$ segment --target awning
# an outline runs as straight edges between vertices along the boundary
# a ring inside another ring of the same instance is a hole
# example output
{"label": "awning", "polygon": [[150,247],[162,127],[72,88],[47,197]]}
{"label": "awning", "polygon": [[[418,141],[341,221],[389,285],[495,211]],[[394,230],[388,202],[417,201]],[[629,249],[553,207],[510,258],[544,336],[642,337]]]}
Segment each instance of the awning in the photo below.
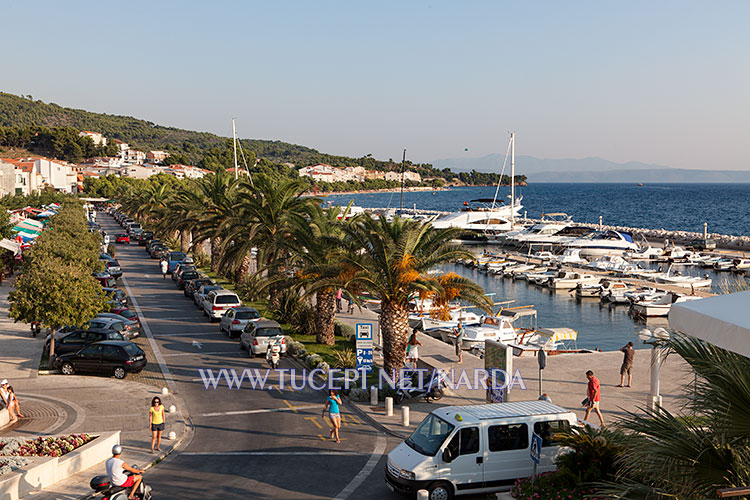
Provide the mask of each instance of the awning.
{"label": "awning", "polygon": [[43,224],[38,225],[30,224],[27,220],[18,221],[15,227],[26,229],[32,232],[41,232],[43,228]]}
{"label": "awning", "polygon": [[750,291],[740,292],[673,304],[669,314],[669,324],[671,328],[693,337],[699,338],[719,347],[745,356],[750,358],[750,317],[747,313],[747,308],[750,303]]}
{"label": "awning", "polygon": [[30,234],[34,234],[38,236],[41,232],[40,230],[34,228],[30,228],[24,227],[20,225],[16,225],[11,228],[12,231],[20,232],[24,232]]}
{"label": "awning", "polygon": [[26,218],[27,219],[21,219],[18,223],[18,225],[24,224],[33,227],[40,229],[44,228],[44,223],[40,221],[35,220]]}
{"label": "awning", "polygon": [[36,215],[36,217],[43,218],[50,217],[57,214],[58,213],[52,210],[47,210]]}
{"label": "awning", "polygon": [[577,331],[569,328],[541,328],[537,330],[539,334],[550,337],[551,340],[556,341],[577,340]]}
{"label": "awning", "polygon": [[8,250],[12,252],[16,255],[20,252],[21,248],[20,244],[8,239],[2,239],[0,242],[0,248]]}

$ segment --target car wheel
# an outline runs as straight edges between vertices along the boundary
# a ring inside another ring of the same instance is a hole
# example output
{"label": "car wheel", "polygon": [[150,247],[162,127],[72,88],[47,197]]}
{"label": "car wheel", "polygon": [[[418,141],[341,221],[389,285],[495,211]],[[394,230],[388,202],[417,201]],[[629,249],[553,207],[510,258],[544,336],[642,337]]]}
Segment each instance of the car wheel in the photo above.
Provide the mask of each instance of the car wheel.
{"label": "car wheel", "polygon": [[66,362],[62,364],[61,369],[61,373],[65,375],[71,375],[75,373],[75,371],[71,363],[67,362]]}
{"label": "car wheel", "polygon": [[124,379],[126,375],[126,370],[122,367],[116,367],[114,370],[114,377],[118,379]]}
{"label": "car wheel", "polygon": [[452,486],[448,483],[444,482],[432,483],[428,488],[429,496],[429,500],[451,500],[453,497],[453,491]]}

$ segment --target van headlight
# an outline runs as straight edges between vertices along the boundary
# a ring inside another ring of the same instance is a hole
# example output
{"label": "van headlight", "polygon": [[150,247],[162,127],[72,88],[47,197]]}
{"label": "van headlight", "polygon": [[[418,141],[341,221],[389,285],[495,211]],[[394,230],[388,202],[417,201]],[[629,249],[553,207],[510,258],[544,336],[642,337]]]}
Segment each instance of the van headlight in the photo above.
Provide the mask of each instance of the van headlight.
{"label": "van headlight", "polygon": [[415,474],[414,472],[403,469],[401,469],[399,474],[401,478],[403,478],[409,480],[415,480]]}

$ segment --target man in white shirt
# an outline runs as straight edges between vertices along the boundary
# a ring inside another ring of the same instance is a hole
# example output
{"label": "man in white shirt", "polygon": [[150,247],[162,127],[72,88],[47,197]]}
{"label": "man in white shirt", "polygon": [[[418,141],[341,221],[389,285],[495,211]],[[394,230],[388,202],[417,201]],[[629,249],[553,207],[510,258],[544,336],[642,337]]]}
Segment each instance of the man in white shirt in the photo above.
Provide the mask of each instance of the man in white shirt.
{"label": "man in white shirt", "polygon": [[[131,467],[120,458],[123,448],[119,445],[115,445],[112,449],[113,456],[105,462],[106,472],[114,486],[129,487],[133,486],[127,499],[133,499],[136,492],[142,480],[141,474],[146,471]],[[125,471],[131,472],[133,475],[126,475]]]}

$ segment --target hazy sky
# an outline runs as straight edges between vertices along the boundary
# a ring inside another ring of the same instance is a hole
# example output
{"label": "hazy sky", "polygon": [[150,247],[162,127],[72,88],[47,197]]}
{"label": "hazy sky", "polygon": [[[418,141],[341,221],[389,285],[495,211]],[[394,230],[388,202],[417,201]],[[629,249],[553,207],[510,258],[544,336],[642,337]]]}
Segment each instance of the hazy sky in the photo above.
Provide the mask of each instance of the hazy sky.
{"label": "hazy sky", "polygon": [[685,168],[750,169],[750,1],[640,1],[514,1],[279,1],[191,1],[63,2],[55,0],[3,2],[0,35],[0,90],[98,112],[132,115],[166,125],[231,135],[231,117],[236,116],[240,137],[275,139],[306,145],[325,152],[358,156],[371,153],[380,159],[399,158],[403,147],[412,161],[505,152],[508,130],[517,131],[517,153],[546,158],[574,158],[598,156],[615,161],[635,160]]}

